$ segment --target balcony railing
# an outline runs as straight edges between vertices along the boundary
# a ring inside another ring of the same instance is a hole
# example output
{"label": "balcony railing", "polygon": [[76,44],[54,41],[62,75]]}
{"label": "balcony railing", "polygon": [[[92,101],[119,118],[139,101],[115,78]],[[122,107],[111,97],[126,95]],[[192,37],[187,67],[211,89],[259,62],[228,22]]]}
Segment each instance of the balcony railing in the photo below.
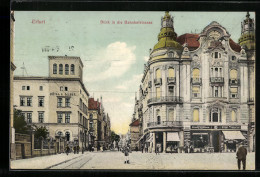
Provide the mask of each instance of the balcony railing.
{"label": "balcony railing", "polygon": [[211,77],[210,80],[211,83],[219,83],[224,84],[224,78],[222,77]]}
{"label": "balcony railing", "polygon": [[147,127],[181,127],[183,125],[182,121],[162,121],[160,122],[151,122],[147,123]]}
{"label": "balcony railing", "polygon": [[240,79],[229,79],[229,85],[239,85],[240,83]]}
{"label": "balcony railing", "polygon": [[164,96],[160,97],[156,97],[148,99],[147,104],[157,103],[168,102],[178,103],[182,103],[183,98],[178,96]]}
{"label": "balcony railing", "polygon": [[195,85],[197,84],[201,84],[201,78],[191,78],[191,83]]}
{"label": "balcony railing", "polygon": [[161,85],[162,83],[162,78],[157,78],[155,79],[154,80],[154,84],[157,85]]}
{"label": "balcony railing", "polygon": [[176,82],[176,77],[167,77],[167,83],[170,84],[175,84]]}

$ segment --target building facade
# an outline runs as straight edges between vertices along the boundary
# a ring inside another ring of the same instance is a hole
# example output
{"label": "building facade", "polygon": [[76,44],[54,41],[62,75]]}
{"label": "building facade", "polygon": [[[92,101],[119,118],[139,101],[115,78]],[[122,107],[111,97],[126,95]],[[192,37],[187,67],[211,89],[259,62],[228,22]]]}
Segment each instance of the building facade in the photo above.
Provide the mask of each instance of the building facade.
{"label": "building facade", "polygon": [[57,56],[49,56],[49,77],[26,77],[14,76],[14,87],[15,91],[14,96],[14,104],[17,109],[21,110],[28,124],[34,124],[37,126],[46,126],[49,132],[49,136],[58,140],[61,145],[62,143],[73,145],[78,145],[82,148],[87,148],[88,144],[88,100],[89,94],[82,81],[82,71],[83,65],[81,60],[79,57]]}
{"label": "building facade", "polygon": [[139,136],[140,132],[139,131],[139,119],[138,119],[134,121],[129,125],[130,127],[130,135],[131,139],[130,143],[130,147],[132,151],[136,149],[136,148],[139,149],[140,149],[139,144],[137,141],[138,141],[140,137]]}
{"label": "building facade", "polygon": [[[217,22],[214,21],[204,28],[200,34],[184,34],[179,36],[175,33],[173,17],[167,11],[161,21],[161,29],[158,35],[158,42],[150,53],[149,59],[145,67],[141,85],[139,90],[140,102],[142,133],[139,142],[145,144],[149,147],[150,152],[154,152],[156,147],[162,152],[170,151],[170,146],[177,147],[180,153],[186,147],[191,147],[196,152],[204,152],[208,151],[221,152],[230,152],[235,151],[237,146],[241,142],[248,145],[254,141],[254,131],[252,127],[254,120],[254,51],[254,24],[253,19],[249,20],[249,14],[246,19],[242,24],[242,29],[240,45],[235,43],[230,37],[231,36],[227,30]],[[250,48],[243,44],[247,44]]]}

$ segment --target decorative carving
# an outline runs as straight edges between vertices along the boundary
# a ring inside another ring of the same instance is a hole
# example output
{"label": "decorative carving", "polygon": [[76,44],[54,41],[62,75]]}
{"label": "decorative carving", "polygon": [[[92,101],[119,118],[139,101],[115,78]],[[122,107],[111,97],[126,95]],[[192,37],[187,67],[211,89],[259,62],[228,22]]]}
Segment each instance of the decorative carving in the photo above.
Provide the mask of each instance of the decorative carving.
{"label": "decorative carving", "polygon": [[241,57],[246,57],[246,55],[245,48],[243,46],[240,52]]}

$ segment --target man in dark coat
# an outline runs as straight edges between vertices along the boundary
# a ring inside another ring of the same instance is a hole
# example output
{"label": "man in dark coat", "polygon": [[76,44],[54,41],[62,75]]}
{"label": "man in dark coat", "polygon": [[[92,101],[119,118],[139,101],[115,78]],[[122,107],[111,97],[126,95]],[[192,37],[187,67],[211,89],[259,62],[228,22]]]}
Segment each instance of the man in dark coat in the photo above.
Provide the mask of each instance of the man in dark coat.
{"label": "man in dark coat", "polygon": [[246,161],[247,149],[241,144],[239,148],[238,149],[237,153],[236,153],[238,161],[237,160],[238,164],[238,168],[240,171],[241,161],[242,161],[243,166],[243,170],[247,169],[246,168]]}

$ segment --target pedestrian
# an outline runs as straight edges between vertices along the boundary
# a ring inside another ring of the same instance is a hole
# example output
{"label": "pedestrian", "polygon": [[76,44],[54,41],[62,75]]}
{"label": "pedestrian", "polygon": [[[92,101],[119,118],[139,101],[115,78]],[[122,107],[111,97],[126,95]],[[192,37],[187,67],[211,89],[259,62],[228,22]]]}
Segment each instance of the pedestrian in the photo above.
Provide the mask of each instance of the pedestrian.
{"label": "pedestrian", "polygon": [[238,149],[236,154],[237,158],[238,167],[239,171],[241,166],[241,160],[243,165],[243,170],[247,169],[246,168],[246,162],[247,150],[241,143]]}
{"label": "pedestrian", "polygon": [[135,149],[136,153],[138,151],[138,147],[136,145]]}
{"label": "pedestrian", "polygon": [[143,152],[144,147],[142,143],[141,148],[142,154]]}
{"label": "pedestrian", "polygon": [[148,153],[148,148],[146,143],[145,146],[145,153]]}
{"label": "pedestrian", "polygon": [[79,149],[80,149],[79,145],[77,145],[77,154],[79,154]]}
{"label": "pedestrian", "polygon": [[125,156],[125,160],[124,163],[127,164],[125,163],[130,164],[129,159],[129,154],[130,150],[128,146],[126,146],[124,147],[122,152],[123,152]]}
{"label": "pedestrian", "polygon": [[76,146],[73,146],[73,149],[75,155],[76,153]]}
{"label": "pedestrian", "polygon": [[159,144],[157,144],[156,149],[156,156],[158,154],[159,156]]}
{"label": "pedestrian", "polygon": [[68,156],[70,149],[68,145],[68,143],[65,148],[65,151]]}

